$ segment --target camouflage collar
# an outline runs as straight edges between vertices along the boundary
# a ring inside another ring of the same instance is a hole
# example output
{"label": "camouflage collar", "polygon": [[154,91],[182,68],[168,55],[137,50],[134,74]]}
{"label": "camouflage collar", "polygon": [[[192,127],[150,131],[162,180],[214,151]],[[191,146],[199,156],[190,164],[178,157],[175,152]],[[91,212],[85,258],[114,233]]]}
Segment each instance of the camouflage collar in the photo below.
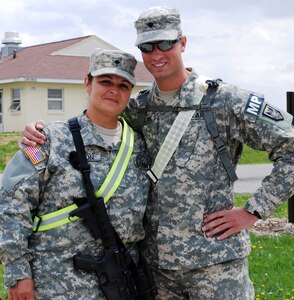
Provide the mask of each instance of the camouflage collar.
{"label": "camouflage collar", "polygon": [[[194,94],[196,80],[198,76],[198,75],[192,68],[187,69],[191,72],[187,78],[182,85],[179,91],[176,96],[176,98],[171,104],[172,106],[177,107],[192,107],[194,104],[195,95]],[[153,106],[155,104],[165,105],[167,104],[161,101],[160,102],[160,98],[156,82],[154,82],[151,88],[148,99],[148,104]],[[152,98],[155,97],[155,99]]]}
{"label": "camouflage collar", "polygon": [[81,127],[81,134],[83,138],[84,144],[86,146],[92,145],[96,145],[103,148],[107,150],[118,150],[120,145],[120,144],[115,145],[113,148],[109,149],[104,142],[103,138],[96,131],[94,126],[90,120],[86,115],[86,111],[83,112],[83,113],[78,116],[78,120]]}

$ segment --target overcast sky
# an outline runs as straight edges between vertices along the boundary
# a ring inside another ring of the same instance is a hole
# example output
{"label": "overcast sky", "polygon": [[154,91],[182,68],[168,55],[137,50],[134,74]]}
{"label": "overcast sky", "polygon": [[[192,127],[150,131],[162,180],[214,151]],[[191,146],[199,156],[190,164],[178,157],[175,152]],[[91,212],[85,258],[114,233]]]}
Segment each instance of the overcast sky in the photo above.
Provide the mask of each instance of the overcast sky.
{"label": "overcast sky", "polygon": [[0,38],[2,43],[5,31],[17,31],[22,41],[21,47],[67,39],[94,34],[121,49],[130,52],[142,61],[139,50],[134,45],[136,34],[134,27],[134,22],[142,11],[152,6],[165,5],[179,9],[182,21],[182,28],[188,39],[187,47],[184,56],[185,65],[193,67],[198,73],[214,78],[221,78],[225,81],[247,89],[265,94],[267,101],[282,109],[286,109],[286,91],[294,91],[294,0],[286,0],[178,0],[168,1],[138,0],[134,1],[128,0],[25,0],[0,0]]}

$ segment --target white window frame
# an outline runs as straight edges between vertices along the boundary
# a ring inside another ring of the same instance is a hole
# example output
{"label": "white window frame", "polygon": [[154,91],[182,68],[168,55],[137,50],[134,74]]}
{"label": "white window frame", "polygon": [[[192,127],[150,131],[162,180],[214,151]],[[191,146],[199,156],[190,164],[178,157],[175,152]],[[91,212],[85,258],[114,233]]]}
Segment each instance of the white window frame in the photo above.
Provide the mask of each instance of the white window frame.
{"label": "white window frame", "polygon": [[[64,90],[61,88],[48,88],[47,91],[47,108],[48,112],[63,112],[64,110]],[[51,90],[60,91],[61,93],[61,97],[50,97],[49,93],[50,93]],[[53,108],[55,106],[54,103],[60,103],[61,109],[54,109],[50,108],[50,103],[53,104]]]}
{"label": "white window frame", "polygon": [[[21,101],[21,89],[19,88],[13,88],[11,91],[11,104],[9,108],[9,111],[12,112],[20,112],[21,108],[20,109]],[[19,92],[19,97],[15,97],[15,96],[14,92],[18,90]]]}

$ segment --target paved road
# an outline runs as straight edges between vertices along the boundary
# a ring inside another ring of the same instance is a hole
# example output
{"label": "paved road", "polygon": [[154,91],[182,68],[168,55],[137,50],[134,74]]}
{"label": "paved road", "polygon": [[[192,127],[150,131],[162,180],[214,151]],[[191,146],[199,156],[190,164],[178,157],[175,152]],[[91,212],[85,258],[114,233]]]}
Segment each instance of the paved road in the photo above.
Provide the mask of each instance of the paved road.
{"label": "paved road", "polygon": [[257,165],[238,165],[237,168],[237,175],[239,179],[235,182],[234,187],[234,191],[237,193],[254,193],[258,187],[260,187],[262,179],[271,172],[272,168],[273,168],[272,164],[259,164]]}
{"label": "paved road", "polygon": [[[234,191],[237,193],[253,193],[260,186],[262,178],[269,174],[272,168],[272,164],[262,164],[260,165],[239,165],[237,168],[237,174],[239,178],[235,183],[234,187]],[[1,185],[1,180],[2,174],[0,174],[0,187]]]}

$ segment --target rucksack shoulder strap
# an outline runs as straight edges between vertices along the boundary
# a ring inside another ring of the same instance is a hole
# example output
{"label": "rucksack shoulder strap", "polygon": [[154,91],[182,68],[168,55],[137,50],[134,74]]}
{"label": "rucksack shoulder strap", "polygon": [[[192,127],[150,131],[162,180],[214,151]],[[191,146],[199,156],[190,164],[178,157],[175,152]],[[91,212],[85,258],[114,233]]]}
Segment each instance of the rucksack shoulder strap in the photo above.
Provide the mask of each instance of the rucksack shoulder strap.
{"label": "rucksack shoulder strap", "polygon": [[[186,108],[188,110],[195,109],[195,110],[199,109],[204,112],[204,117],[206,124],[208,130],[213,140],[215,147],[219,154],[224,167],[229,177],[231,182],[235,182],[238,178],[236,174],[235,169],[232,163],[229,155],[227,150],[225,142],[221,139],[216,121],[212,110],[211,109],[211,94],[215,93],[222,79],[216,79],[214,80],[208,80],[204,81],[208,84],[207,96],[206,94],[202,99],[200,104],[193,107]],[[148,107],[148,98],[150,95],[150,90],[146,90],[138,95],[139,101],[142,103],[147,103],[146,107],[139,109],[137,117],[134,122],[134,129],[142,134],[142,128],[143,128],[147,111],[153,111],[152,107]],[[155,111],[175,111],[185,110],[185,108],[181,108],[179,110],[175,107],[171,108],[167,107],[156,107]]]}
{"label": "rucksack shoulder strap", "polygon": [[144,103],[145,105],[141,108],[137,110],[137,114],[136,118],[133,123],[133,127],[137,132],[142,133],[142,129],[144,125],[145,119],[148,109],[148,105],[150,94],[150,89],[147,89],[140,92],[139,93],[137,97],[137,101],[140,103]]}
{"label": "rucksack shoulder strap", "polygon": [[207,82],[209,86],[207,93],[208,94],[202,98],[201,104],[203,108],[204,117],[206,124],[206,126],[213,140],[215,146],[220,156],[223,165],[232,183],[238,179],[236,174],[235,169],[232,163],[229,155],[227,150],[225,142],[220,138],[218,127],[215,118],[214,114],[211,108],[211,98],[212,100],[211,94],[215,92],[219,84],[219,80],[209,80]]}

